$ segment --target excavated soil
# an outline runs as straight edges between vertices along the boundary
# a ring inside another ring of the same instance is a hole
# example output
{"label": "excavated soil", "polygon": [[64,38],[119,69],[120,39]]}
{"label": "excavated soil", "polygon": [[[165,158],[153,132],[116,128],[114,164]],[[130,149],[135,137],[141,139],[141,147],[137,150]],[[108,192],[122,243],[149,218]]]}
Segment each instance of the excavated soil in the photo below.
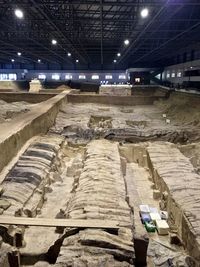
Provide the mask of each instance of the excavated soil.
{"label": "excavated soil", "polygon": [[177,126],[182,125],[186,126],[191,127],[195,126],[200,127],[200,109],[198,104],[199,103],[194,101],[194,99],[190,99],[190,97],[186,96],[182,95],[184,96],[178,95],[180,96],[173,96],[171,97],[167,100],[160,100],[155,102],[155,106],[157,106],[163,113],[167,114],[168,117],[172,119]]}
{"label": "excavated soil", "polygon": [[32,105],[28,103],[23,101],[21,102],[16,102],[8,103],[2,100],[0,100],[0,123],[1,123],[12,120],[13,119],[18,115],[24,113],[28,112],[30,109]]}
{"label": "excavated soil", "polygon": [[200,140],[200,129],[198,125],[193,125],[188,128],[188,121],[179,123],[172,116],[167,114],[167,118],[163,117],[164,111],[167,111],[160,108],[156,105],[135,106],[132,108],[128,108],[121,106],[117,106],[103,105],[87,103],[88,104],[69,104],[61,110],[58,116],[54,127],[49,132],[61,134],[76,143],[84,142],[84,143],[95,138],[104,138],[116,141],[124,141],[132,143],[136,143],[142,141],[146,141],[150,140],[154,141],[161,140],[184,144],[190,142]]}
{"label": "excavated soil", "polygon": [[[46,135],[34,137],[19,154],[0,176],[2,181],[0,188],[0,217],[12,217],[43,219],[64,219],[83,220],[91,224],[97,220],[103,223],[108,222],[119,225],[119,230],[102,227],[65,227],[0,225],[0,267],[19,266],[96,267],[167,266],[200,267],[200,224],[199,219],[200,202],[199,198],[200,192],[200,131],[197,119],[199,112],[198,107],[191,107],[189,116],[184,108],[188,100],[179,100],[175,98],[164,101],[158,101],[155,105],[135,106],[130,107],[94,104],[90,103],[78,104],[69,103],[62,107],[58,114],[54,125]],[[160,236],[157,232],[148,234],[141,221],[138,208],[142,204],[168,212],[169,236]],[[172,241],[172,236],[176,240],[175,245]]]}

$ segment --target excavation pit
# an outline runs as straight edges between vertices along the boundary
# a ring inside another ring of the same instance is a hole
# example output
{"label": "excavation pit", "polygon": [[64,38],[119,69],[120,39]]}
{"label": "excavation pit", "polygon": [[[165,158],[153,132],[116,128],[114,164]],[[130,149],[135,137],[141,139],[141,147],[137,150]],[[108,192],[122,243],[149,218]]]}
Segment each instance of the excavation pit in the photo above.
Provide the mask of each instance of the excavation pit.
{"label": "excavation pit", "polygon": [[[6,218],[23,220],[30,219],[37,225],[29,225],[23,232],[11,227],[15,222],[8,228],[16,230],[16,235],[10,229],[6,234],[7,228],[1,231],[3,239],[1,249],[5,251],[4,260],[19,260],[21,254],[21,266],[70,266],[75,263],[85,267],[85,262],[93,266],[100,266],[104,263],[117,267],[141,266],[151,262],[156,266],[169,259],[173,258],[173,265],[181,264],[187,266],[188,258],[199,266],[198,219],[195,211],[199,204],[198,198],[199,192],[199,128],[197,123],[192,124],[193,117],[190,113],[191,128],[187,128],[189,122],[187,117],[179,123],[178,117],[168,111],[171,99],[149,105],[135,105],[129,109],[124,105],[89,103],[67,102],[68,95],[58,95],[38,105],[36,109],[27,113],[27,122],[21,127],[20,117],[12,122],[18,126],[18,131],[9,132],[13,138],[18,138],[22,142],[2,165],[0,199],[0,205],[5,200],[10,204],[1,208],[0,222]],[[164,211],[168,213],[169,235],[160,237],[157,232],[149,234],[141,222],[139,206],[145,204],[155,209]],[[51,223],[64,220],[79,222],[85,221],[82,225],[74,224],[69,226],[44,225],[45,220]],[[13,141],[5,134],[6,129],[11,129],[7,121],[5,129],[4,143]],[[181,242],[178,246],[169,243],[171,237]],[[171,123],[167,124],[162,114],[167,113],[167,118],[171,119]],[[111,224],[111,228],[105,229],[105,223]],[[115,223],[119,224],[119,229],[115,229]],[[194,121],[197,115],[194,111]],[[11,252],[15,249],[16,253]]]}

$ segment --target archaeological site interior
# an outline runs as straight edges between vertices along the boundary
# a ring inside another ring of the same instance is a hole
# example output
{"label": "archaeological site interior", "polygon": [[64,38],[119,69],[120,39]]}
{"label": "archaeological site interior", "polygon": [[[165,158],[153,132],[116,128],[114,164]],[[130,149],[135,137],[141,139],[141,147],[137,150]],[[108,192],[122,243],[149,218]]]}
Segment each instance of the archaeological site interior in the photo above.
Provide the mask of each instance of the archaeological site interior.
{"label": "archaeological site interior", "polygon": [[0,183],[0,267],[180,267],[200,267],[200,0],[18,0],[0,0]]}

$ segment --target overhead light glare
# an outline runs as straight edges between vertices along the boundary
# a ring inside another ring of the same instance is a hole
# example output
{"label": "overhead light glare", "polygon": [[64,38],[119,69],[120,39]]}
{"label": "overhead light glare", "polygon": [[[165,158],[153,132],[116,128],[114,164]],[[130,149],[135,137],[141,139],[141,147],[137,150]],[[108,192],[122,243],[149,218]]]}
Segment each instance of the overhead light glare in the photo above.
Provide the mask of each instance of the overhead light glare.
{"label": "overhead light glare", "polygon": [[53,80],[59,80],[60,79],[60,75],[58,74],[53,74],[52,77]]}
{"label": "overhead light glare", "polygon": [[118,61],[116,59],[112,61],[115,63]]}
{"label": "overhead light glare", "polygon": [[79,63],[79,61],[80,60],[76,59],[76,63]]}
{"label": "overhead light glare", "polygon": [[68,57],[71,57],[71,53],[68,53]]}
{"label": "overhead light glare", "polygon": [[99,79],[99,75],[95,75],[97,74],[93,75],[92,75],[91,79],[94,80],[98,80]]}
{"label": "overhead light glare", "polygon": [[15,11],[15,15],[17,18],[22,19],[24,16],[23,12],[21,11],[23,10],[17,9]]}
{"label": "overhead light glare", "polygon": [[121,53],[118,53],[117,56],[120,57],[121,55]]}
{"label": "overhead light glare", "polygon": [[15,60],[13,59],[10,60],[13,62],[15,62]]}
{"label": "overhead light glare", "polygon": [[38,59],[38,63],[41,63],[41,61],[42,60]]}
{"label": "overhead light glare", "polygon": [[51,43],[54,45],[58,44],[57,43],[57,40],[53,39]]}
{"label": "overhead light glare", "polygon": [[18,52],[17,55],[20,56],[21,56],[21,52]]}
{"label": "overhead light glare", "polygon": [[145,8],[141,10],[141,17],[144,18],[148,17],[149,13],[149,10],[146,8]]}
{"label": "overhead light glare", "polygon": [[125,45],[128,46],[130,42],[127,38],[124,42]]}

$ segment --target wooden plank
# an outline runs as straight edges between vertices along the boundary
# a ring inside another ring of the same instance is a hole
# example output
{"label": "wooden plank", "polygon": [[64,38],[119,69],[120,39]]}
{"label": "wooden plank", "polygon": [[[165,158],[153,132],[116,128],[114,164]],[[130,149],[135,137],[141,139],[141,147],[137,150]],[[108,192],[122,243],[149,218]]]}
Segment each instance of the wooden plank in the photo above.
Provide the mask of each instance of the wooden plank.
{"label": "wooden plank", "polygon": [[90,220],[71,219],[67,219],[41,218],[37,218],[17,217],[8,217],[0,216],[0,224],[3,225],[15,225],[32,226],[53,227],[63,227],[84,228],[93,228],[114,229],[119,229],[120,225],[116,221],[100,220],[88,219]]}

